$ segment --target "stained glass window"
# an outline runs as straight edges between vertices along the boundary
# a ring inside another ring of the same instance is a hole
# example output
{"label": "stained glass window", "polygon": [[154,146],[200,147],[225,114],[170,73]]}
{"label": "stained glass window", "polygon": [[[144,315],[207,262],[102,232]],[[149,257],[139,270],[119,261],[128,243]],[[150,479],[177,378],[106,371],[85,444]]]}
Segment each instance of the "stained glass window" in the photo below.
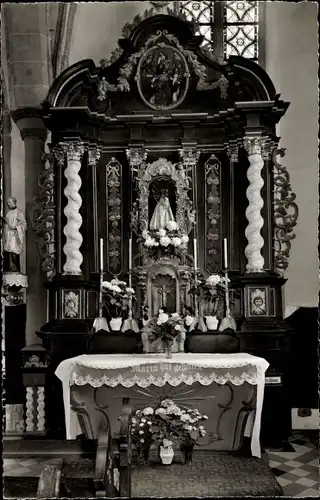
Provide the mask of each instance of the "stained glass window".
{"label": "stained glass window", "polygon": [[258,1],[232,1],[218,2],[210,1],[200,2],[184,1],[179,3],[179,10],[188,20],[196,23],[198,28],[198,33],[204,35],[203,46],[214,49],[214,44],[216,44],[220,33],[223,38],[223,55],[225,59],[232,55],[238,55],[258,62],[258,36],[259,22]]}

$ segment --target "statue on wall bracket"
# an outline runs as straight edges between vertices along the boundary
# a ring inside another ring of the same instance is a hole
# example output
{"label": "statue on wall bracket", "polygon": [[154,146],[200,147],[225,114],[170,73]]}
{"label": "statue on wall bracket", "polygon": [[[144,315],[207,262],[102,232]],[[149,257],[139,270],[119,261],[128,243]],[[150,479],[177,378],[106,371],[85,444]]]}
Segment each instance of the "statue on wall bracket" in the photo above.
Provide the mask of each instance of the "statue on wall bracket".
{"label": "statue on wall bracket", "polygon": [[3,227],[2,229],[3,233],[3,272],[2,294],[8,305],[19,305],[23,300],[23,295],[21,291],[23,288],[27,288],[28,284],[27,276],[21,273],[21,269],[20,256],[23,250],[25,235],[27,229],[27,225],[25,217],[23,213],[17,206],[17,201],[15,197],[9,197],[7,203],[9,209],[4,217],[2,217]]}

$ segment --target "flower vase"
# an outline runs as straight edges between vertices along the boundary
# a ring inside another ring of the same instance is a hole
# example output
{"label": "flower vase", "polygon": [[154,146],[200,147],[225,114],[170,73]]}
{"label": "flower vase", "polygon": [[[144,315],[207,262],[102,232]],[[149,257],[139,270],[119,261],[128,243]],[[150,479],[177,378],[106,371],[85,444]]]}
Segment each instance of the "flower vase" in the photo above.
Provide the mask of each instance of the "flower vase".
{"label": "flower vase", "polygon": [[218,329],[218,325],[219,321],[217,317],[215,316],[206,316],[206,323],[209,331],[214,331]]}
{"label": "flower vase", "polygon": [[185,460],[185,464],[187,464],[191,465],[192,463],[192,456],[194,445],[192,444],[185,444],[181,446],[181,449],[184,454]]}
{"label": "flower vase", "polygon": [[118,318],[112,318],[110,321],[111,332],[112,331],[120,331],[121,329],[122,322],[122,318],[120,317],[116,317]]}
{"label": "flower vase", "polygon": [[166,446],[168,447],[162,446],[160,446],[160,457],[163,465],[169,465],[172,463],[174,455],[174,451],[172,446]]}
{"label": "flower vase", "polygon": [[165,354],[165,356],[167,359],[171,359],[172,357],[172,344],[170,343],[168,344],[164,344],[163,346]]}

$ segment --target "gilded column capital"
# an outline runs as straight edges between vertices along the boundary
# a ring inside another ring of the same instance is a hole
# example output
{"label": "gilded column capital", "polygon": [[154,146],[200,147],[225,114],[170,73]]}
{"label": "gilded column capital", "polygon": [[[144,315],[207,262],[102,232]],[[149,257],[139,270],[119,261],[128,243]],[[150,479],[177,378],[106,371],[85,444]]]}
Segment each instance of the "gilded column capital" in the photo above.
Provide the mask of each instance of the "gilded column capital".
{"label": "gilded column capital", "polygon": [[260,155],[262,154],[263,146],[265,142],[266,138],[265,137],[247,136],[245,136],[243,141],[244,147],[248,154],[248,156],[255,155]]}
{"label": "gilded column capital", "polygon": [[268,137],[266,137],[262,145],[262,156],[264,160],[270,160],[272,157],[273,150],[275,149],[276,145],[277,144]]}
{"label": "gilded column capital", "polygon": [[88,163],[90,166],[94,166],[99,161],[100,157],[100,149],[96,146],[94,147],[89,147],[88,150]]}
{"label": "gilded column capital", "polygon": [[188,168],[189,168],[197,164],[198,161],[200,156],[200,152],[193,148],[182,148],[178,150],[180,158],[184,165]]}
{"label": "gilded column capital", "polygon": [[145,148],[132,147],[127,149],[126,150],[126,155],[130,165],[132,169],[137,169],[141,164],[142,163],[146,161],[147,157],[147,150],[145,150]]}
{"label": "gilded column capital", "polygon": [[238,162],[239,145],[238,145],[237,141],[231,141],[225,145],[225,149],[228,156],[231,162],[235,163]]}
{"label": "gilded column capital", "polygon": [[59,166],[63,166],[65,162],[65,157],[66,157],[64,149],[59,145],[51,149],[54,159],[58,162]]}
{"label": "gilded column capital", "polygon": [[61,142],[59,144],[62,149],[65,153],[68,161],[80,161],[84,153],[84,146],[82,142]]}

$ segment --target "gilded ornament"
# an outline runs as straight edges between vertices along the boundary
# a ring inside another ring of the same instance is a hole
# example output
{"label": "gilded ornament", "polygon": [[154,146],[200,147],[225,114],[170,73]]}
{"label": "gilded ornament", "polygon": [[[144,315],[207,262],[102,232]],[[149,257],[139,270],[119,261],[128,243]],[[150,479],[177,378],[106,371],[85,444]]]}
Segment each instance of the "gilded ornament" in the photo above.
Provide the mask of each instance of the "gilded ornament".
{"label": "gilded ornament", "polygon": [[277,156],[284,157],[285,153],[285,148],[274,149],[272,156],[273,165],[274,203],[274,266],[279,273],[283,273],[288,268],[288,264],[291,247],[291,242],[296,236],[293,232],[294,227],[296,226],[299,213],[296,201],[296,194],[292,192],[290,180],[290,175],[286,167],[278,163]]}
{"label": "gilded ornament", "polygon": [[245,137],[244,140],[244,147],[246,150],[248,154],[248,156],[255,155],[261,155],[264,142],[265,142],[265,138],[259,137]]}
{"label": "gilded ornament", "polygon": [[249,305],[250,309],[249,309],[251,317],[252,316],[267,316],[267,304],[266,289],[264,288],[249,288]]}
{"label": "gilded ornament", "polygon": [[64,297],[64,316],[68,318],[72,318],[79,317],[79,294],[71,291],[67,293],[66,293]]}
{"label": "gilded ornament", "polygon": [[189,71],[186,59],[180,50],[162,42],[160,42],[154,46],[147,49],[140,59],[138,65],[135,79],[137,83],[139,93],[142,100],[149,108],[156,110],[165,110],[174,109],[182,103],[187,93],[189,84]]}
{"label": "gilded ornament", "polygon": [[206,193],[205,197],[206,203],[206,230],[205,267],[208,272],[213,273],[217,271],[220,266],[220,186],[220,176],[221,164],[214,154],[212,154],[205,164],[205,185]]}
{"label": "gilded ornament", "polygon": [[234,163],[238,162],[238,158],[239,148],[238,144],[235,144],[230,142],[226,146],[226,151],[231,163],[232,162]]}
{"label": "gilded ornament", "polygon": [[107,212],[106,216],[108,236],[108,270],[115,275],[121,271],[122,253],[122,206],[121,189],[122,165],[113,157],[106,166],[106,176]]}
{"label": "gilded ornament", "polygon": [[[152,109],[159,110],[173,109],[182,103],[188,91],[190,75],[190,68],[198,78],[197,90],[204,91],[220,88],[221,99],[227,99],[229,83],[227,78],[222,74],[216,82],[209,82],[206,67],[200,63],[196,54],[192,51],[184,48],[176,37],[166,31],[158,31],[154,34],[150,35],[144,46],[138,51],[130,55],[126,63],[120,68],[117,84],[110,84],[103,75],[98,85],[98,98],[101,102],[107,98],[109,92],[129,92],[131,88],[129,81],[137,67],[135,78],[141,98],[146,105]],[[103,67],[108,63],[103,59]]]}
{"label": "gilded ornament", "polygon": [[64,163],[64,154],[60,149],[50,154],[46,153],[42,154],[42,160],[44,164],[44,170],[39,176],[37,188],[33,196],[33,207],[30,213],[30,217],[32,228],[35,232],[37,245],[39,254],[42,272],[46,275],[47,279],[51,280],[56,273],[56,252],[55,229],[56,208],[55,197],[55,179],[54,156],[58,157],[58,161]]}

